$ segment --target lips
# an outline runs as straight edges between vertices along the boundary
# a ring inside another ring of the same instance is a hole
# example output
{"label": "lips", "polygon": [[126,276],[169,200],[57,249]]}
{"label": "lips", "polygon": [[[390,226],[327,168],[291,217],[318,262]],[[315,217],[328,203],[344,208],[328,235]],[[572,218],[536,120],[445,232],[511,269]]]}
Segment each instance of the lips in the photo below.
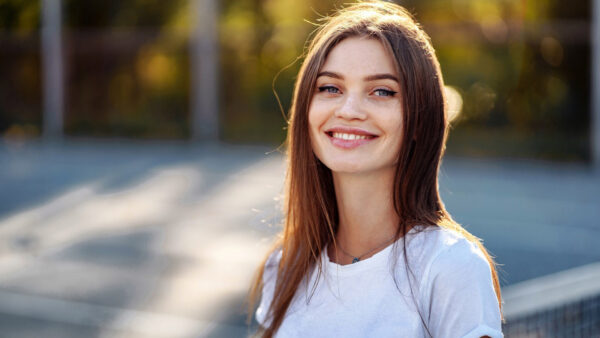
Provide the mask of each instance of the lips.
{"label": "lips", "polygon": [[359,128],[352,127],[336,126],[325,130],[325,133],[331,135],[335,133],[345,134],[358,135],[372,137],[377,137],[377,135],[366,130]]}
{"label": "lips", "polygon": [[345,149],[352,149],[368,143],[379,136],[363,129],[358,128],[344,127],[332,127],[334,128],[327,129],[325,133],[333,144],[338,147]]}
{"label": "lips", "polygon": [[372,136],[365,135],[361,135],[345,133],[333,132],[332,133],[328,134],[334,138],[339,139],[349,140],[362,139],[372,138],[370,137]]}

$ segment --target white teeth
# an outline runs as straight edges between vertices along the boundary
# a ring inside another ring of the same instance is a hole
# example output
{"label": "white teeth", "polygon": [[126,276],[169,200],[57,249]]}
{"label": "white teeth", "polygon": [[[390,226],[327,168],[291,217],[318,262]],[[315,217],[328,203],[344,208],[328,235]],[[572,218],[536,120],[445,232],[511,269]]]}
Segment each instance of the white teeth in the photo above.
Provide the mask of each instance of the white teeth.
{"label": "white teeth", "polygon": [[346,140],[354,140],[367,139],[367,136],[365,135],[358,135],[354,134],[340,133],[335,132],[331,135],[335,138]]}

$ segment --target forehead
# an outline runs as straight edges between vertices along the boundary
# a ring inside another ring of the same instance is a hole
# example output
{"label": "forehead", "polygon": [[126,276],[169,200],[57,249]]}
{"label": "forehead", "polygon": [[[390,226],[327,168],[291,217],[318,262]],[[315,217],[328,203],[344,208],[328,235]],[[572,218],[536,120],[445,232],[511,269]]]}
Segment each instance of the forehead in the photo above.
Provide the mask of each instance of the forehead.
{"label": "forehead", "polygon": [[366,37],[352,37],[344,39],[340,42],[332,49],[327,57],[321,71],[329,71],[339,73],[345,75],[358,76],[360,77],[374,74],[387,73],[397,75],[395,69],[394,62],[390,54],[378,39]]}

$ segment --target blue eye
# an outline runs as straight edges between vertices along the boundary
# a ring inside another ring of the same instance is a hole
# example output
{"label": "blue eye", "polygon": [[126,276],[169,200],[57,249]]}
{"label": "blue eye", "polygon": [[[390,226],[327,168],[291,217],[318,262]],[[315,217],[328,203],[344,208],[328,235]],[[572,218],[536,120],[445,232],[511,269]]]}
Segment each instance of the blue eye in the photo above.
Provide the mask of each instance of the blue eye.
{"label": "blue eye", "polygon": [[389,90],[383,89],[377,89],[374,91],[376,96],[387,96],[391,97],[395,95],[397,92]]}
{"label": "blue eye", "polygon": [[335,94],[335,93],[339,93],[339,89],[335,87],[331,86],[320,86],[322,87],[318,87],[319,92],[325,92]]}

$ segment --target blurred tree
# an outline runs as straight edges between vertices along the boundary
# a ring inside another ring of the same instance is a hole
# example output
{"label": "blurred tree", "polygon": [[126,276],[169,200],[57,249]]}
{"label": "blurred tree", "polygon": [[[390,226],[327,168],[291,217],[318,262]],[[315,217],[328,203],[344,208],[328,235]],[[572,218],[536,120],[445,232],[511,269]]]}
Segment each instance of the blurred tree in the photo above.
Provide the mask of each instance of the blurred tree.
{"label": "blurred tree", "polygon": [[[401,1],[403,5],[413,12],[431,37],[441,63],[446,83],[454,87],[462,94],[464,105],[458,119],[454,121],[449,146],[449,153],[472,155],[518,156],[579,160],[586,159],[588,151],[587,125],[589,118],[589,84],[587,70],[589,66],[589,3],[568,4],[553,0],[531,2],[516,0],[430,0],[426,1]],[[285,110],[289,108],[294,78],[300,61],[285,69],[302,51],[305,39],[315,27],[305,21],[314,22],[344,3],[336,1],[323,2],[271,1],[242,0],[223,2],[221,26],[222,56],[222,92],[224,137],[229,140],[282,142],[285,122],[281,116],[272,90],[272,81],[280,70],[284,69],[275,84]]]}
{"label": "blurred tree", "polygon": [[[243,0],[243,1],[222,1],[221,36],[221,71],[223,75],[221,80],[223,135],[226,140],[232,141],[281,143],[285,137],[285,116],[290,105],[295,76],[299,69],[300,61],[293,62],[302,55],[304,43],[309,33],[316,28],[311,23],[330,12],[335,4],[340,5],[341,1],[334,2],[312,1],[300,2],[293,0]],[[279,107],[273,91],[277,92],[283,107],[283,113]]]}
{"label": "blurred tree", "polygon": [[464,105],[450,138],[449,152],[473,155],[523,156],[573,160],[588,159],[589,141],[587,126],[589,122],[589,52],[589,2],[568,3],[550,0],[532,1],[454,0],[450,2],[444,1],[415,2],[426,30],[429,31],[441,62],[446,82],[459,88],[463,95]]}
{"label": "blurred tree", "polygon": [[102,1],[88,1],[64,0],[65,21],[65,44],[67,64],[66,89],[67,94],[65,127],[68,134],[172,138],[186,138],[189,134],[188,116],[189,104],[189,75],[188,46],[189,24],[188,1],[183,0],[163,1],[152,0]]}
{"label": "blurred tree", "polygon": [[0,0],[0,74],[3,74],[0,78],[0,134],[17,138],[38,136],[41,128],[41,88],[40,65],[40,39],[39,35],[40,19],[40,4],[38,0]]}
{"label": "blurred tree", "polygon": [[[511,156],[585,161],[588,157],[590,34],[589,2],[561,2],[557,0],[524,1],[520,0],[407,0],[400,3],[412,11],[431,37],[439,58],[446,83],[462,94],[462,111],[454,121],[448,148],[450,153],[483,156]],[[185,138],[189,136],[189,57],[190,11],[188,0],[125,0],[87,1],[63,0],[65,24],[66,94],[66,129],[71,134]],[[344,5],[346,1],[244,0],[221,0],[219,4],[221,135],[225,141],[281,143],[284,139],[286,122],[273,91],[279,94],[285,115],[290,106],[293,85],[301,60],[306,39],[321,17]],[[39,80],[39,0],[0,0],[0,69],[6,76],[0,80],[0,133],[17,125],[39,125],[40,95]]]}

